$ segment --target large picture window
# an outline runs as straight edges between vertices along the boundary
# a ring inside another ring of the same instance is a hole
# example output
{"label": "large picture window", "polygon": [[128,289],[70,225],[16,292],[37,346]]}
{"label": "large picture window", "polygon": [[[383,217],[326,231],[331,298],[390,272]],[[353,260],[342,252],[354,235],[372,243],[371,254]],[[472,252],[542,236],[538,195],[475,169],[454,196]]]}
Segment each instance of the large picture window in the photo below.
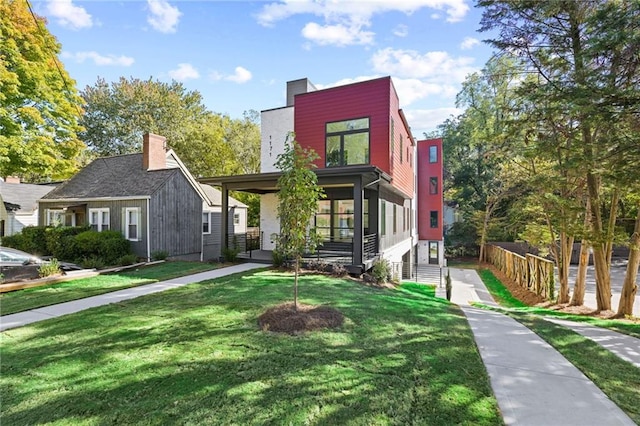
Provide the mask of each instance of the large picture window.
{"label": "large picture window", "polygon": [[332,167],[356,164],[369,164],[369,118],[361,118],[357,119],[327,123],[326,126],[326,167]]}
{"label": "large picture window", "polygon": [[[354,235],[354,201],[350,199],[348,200],[320,200],[318,203],[318,209],[315,218],[315,225],[318,232],[324,240],[339,241],[351,241]],[[368,228],[369,215],[368,208],[368,201],[366,198],[363,203],[363,227]]]}

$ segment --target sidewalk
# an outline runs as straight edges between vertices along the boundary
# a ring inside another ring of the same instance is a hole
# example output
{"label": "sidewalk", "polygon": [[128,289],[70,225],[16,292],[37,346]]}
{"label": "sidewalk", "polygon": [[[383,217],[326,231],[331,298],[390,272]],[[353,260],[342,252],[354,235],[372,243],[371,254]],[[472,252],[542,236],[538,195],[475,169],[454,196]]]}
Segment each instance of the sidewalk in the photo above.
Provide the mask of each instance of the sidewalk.
{"label": "sidewalk", "polygon": [[635,425],[633,421],[581,372],[552,347],[530,330],[506,315],[494,311],[472,308],[469,302],[479,302],[490,305],[496,305],[475,270],[450,268],[452,283],[452,302],[459,305],[468,319],[504,419],[506,425],[564,425]]}
{"label": "sidewalk", "polygon": [[263,268],[267,265],[254,263],[244,263],[169,280],[130,288],[77,300],[39,308],[14,314],[0,316],[0,331],[18,327],[51,318],[58,317],[91,308],[118,302],[183,286],[189,284],[259,268]]}

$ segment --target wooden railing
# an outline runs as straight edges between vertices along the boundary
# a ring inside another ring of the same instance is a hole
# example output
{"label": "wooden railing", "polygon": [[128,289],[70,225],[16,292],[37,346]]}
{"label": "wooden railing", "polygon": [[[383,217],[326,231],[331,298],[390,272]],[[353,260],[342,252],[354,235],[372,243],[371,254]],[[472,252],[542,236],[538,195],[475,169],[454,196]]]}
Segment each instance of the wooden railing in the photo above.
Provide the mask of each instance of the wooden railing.
{"label": "wooden railing", "polygon": [[554,267],[554,263],[546,259],[530,254],[523,256],[517,254],[497,246],[487,244],[484,250],[485,256],[484,260],[492,264],[498,269],[519,285],[541,296],[547,300],[553,300],[555,288]]}

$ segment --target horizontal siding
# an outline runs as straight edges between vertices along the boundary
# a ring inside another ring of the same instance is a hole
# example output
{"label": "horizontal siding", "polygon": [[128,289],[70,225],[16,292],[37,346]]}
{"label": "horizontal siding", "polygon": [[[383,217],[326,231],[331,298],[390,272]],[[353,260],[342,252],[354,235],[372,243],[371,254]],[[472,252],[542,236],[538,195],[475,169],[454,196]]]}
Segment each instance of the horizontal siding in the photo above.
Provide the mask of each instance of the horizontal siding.
{"label": "horizontal siding", "polygon": [[414,160],[415,153],[414,148],[415,148],[410,129],[406,128],[399,112],[399,100],[392,86],[392,93],[390,97],[390,109],[388,113],[394,123],[394,134],[392,135],[394,143],[392,145],[393,151],[390,158],[391,164],[391,175],[393,179],[393,185],[404,193],[408,197],[413,197],[415,181]]}
{"label": "horizontal siding", "polygon": [[389,103],[391,79],[387,77],[355,84],[307,93],[296,96],[295,100],[294,123],[297,141],[304,147],[313,148],[320,157],[315,164],[320,168],[325,168],[325,124],[329,122],[368,117],[370,121],[370,164],[375,165],[385,172],[389,173]]}

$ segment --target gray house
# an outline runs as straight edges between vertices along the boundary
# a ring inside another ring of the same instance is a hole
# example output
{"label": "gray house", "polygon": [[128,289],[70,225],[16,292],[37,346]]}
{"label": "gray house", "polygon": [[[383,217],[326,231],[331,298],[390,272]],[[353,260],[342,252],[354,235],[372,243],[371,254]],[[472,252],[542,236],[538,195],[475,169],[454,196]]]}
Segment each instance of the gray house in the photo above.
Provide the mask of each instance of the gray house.
{"label": "gray house", "polygon": [[49,192],[55,188],[56,184],[31,184],[21,183],[18,177],[8,176],[4,181],[0,180],[0,217],[0,236],[9,236],[21,232],[22,228],[29,226],[34,226],[38,224],[38,200]]}
{"label": "gray house", "polygon": [[207,194],[208,190],[197,182],[172,150],[167,151],[164,137],[151,134],[144,134],[142,153],[116,156],[96,159],[75,175],[39,200],[39,226],[73,226],[90,225],[95,231],[118,230],[128,239],[135,254],[148,260],[156,250],[167,252],[170,258],[190,260],[206,260],[219,257],[220,248],[207,243],[209,233],[221,227],[213,228],[204,221],[212,222],[211,214],[216,207]]}

